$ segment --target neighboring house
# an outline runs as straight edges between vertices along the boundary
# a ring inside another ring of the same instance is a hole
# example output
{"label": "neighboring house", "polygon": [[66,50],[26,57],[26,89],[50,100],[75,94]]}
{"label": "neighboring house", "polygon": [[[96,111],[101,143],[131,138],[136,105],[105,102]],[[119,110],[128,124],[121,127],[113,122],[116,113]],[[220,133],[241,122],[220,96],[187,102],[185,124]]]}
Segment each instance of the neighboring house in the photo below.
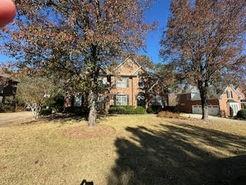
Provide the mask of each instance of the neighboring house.
{"label": "neighboring house", "polygon": [[236,91],[238,94],[240,98],[241,102],[241,107],[242,109],[246,109],[246,97],[241,88],[240,87],[239,85],[236,89]]}
{"label": "neighboring house", "polygon": [[[235,116],[240,109],[241,111],[242,105],[242,103],[245,98],[245,94],[244,96],[239,89],[237,91],[232,85],[225,87],[224,91],[218,94],[214,95],[210,95],[208,102],[208,107],[209,115],[221,115],[222,117]],[[189,113],[201,114],[202,112],[201,102],[200,95],[198,90],[195,90],[188,93],[184,93],[180,94],[177,95],[177,107],[179,111]]]}
{"label": "neighboring house", "polygon": [[12,77],[6,74],[0,69],[0,104],[4,104],[9,103],[11,102],[6,102],[6,97],[11,98],[12,103],[10,104],[15,103],[15,98],[17,87],[18,81],[15,80],[11,78]]}

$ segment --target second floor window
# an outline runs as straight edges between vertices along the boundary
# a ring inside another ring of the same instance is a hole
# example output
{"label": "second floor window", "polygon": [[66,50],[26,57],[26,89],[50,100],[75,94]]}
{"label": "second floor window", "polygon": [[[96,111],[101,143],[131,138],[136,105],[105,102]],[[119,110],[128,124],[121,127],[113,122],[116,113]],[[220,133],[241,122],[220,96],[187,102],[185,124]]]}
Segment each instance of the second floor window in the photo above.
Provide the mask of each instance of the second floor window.
{"label": "second floor window", "polygon": [[128,87],[129,79],[128,77],[122,77],[116,80],[116,87],[119,88],[127,88]]}
{"label": "second floor window", "polygon": [[229,99],[233,98],[233,94],[232,91],[226,91],[227,97]]}

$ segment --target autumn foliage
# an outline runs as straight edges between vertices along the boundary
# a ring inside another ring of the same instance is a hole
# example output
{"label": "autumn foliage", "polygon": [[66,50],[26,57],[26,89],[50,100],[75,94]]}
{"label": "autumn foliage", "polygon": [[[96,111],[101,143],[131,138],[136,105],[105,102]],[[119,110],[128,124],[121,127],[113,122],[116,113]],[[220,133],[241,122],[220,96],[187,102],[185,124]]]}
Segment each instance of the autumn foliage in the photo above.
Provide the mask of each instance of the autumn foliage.
{"label": "autumn foliage", "polygon": [[243,0],[222,0],[218,1],[210,0],[198,0],[194,1],[188,0],[173,0],[171,6],[171,15],[168,22],[168,27],[164,34],[161,44],[162,45],[161,54],[164,60],[175,66],[176,70],[180,75],[180,78],[185,80],[199,88],[201,97],[203,114],[203,119],[207,119],[208,115],[208,88],[225,75],[229,73],[235,73],[245,68],[245,54],[243,52],[245,46],[246,6],[246,2]]}
{"label": "autumn foliage", "polygon": [[28,68],[34,71],[42,71],[46,75],[55,79],[63,80],[65,86],[69,92],[79,91],[84,93],[87,98],[89,109],[90,111],[88,117],[90,125],[95,125],[97,114],[97,110],[96,106],[100,92],[99,83],[100,70],[108,67],[114,62],[119,61],[122,57],[134,52],[138,49],[144,46],[144,39],[146,34],[153,26],[143,23],[143,16],[144,10],[149,6],[150,0],[145,0],[141,1],[135,0],[126,0],[122,1],[114,0],[62,0],[58,1],[52,0],[44,1],[34,0],[16,0],[17,7],[19,11],[19,15],[16,22],[18,30],[11,32],[11,41],[7,46],[17,60],[20,68]]}

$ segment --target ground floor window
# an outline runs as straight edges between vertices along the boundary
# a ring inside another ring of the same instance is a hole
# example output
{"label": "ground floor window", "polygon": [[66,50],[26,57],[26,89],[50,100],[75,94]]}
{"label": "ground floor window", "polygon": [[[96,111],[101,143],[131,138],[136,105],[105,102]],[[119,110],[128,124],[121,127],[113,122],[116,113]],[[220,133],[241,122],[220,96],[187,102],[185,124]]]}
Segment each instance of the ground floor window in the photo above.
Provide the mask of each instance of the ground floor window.
{"label": "ground floor window", "polygon": [[80,94],[76,95],[75,94],[74,101],[74,106],[77,107],[81,107],[82,105],[82,95],[78,95]]}
{"label": "ground floor window", "polygon": [[115,104],[121,106],[123,106],[128,105],[128,96],[126,95],[116,95],[115,100]]}

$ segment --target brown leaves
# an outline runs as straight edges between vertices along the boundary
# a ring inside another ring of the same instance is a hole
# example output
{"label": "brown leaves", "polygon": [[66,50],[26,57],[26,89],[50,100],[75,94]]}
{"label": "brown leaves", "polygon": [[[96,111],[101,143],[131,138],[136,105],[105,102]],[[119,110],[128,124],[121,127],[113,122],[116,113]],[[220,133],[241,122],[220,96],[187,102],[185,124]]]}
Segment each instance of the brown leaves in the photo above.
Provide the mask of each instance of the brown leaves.
{"label": "brown leaves", "polygon": [[238,58],[244,54],[242,52],[244,48],[242,43],[244,39],[242,37],[245,33],[246,3],[242,0],[234,0],[230,1],[226,0],[219,1],[205,0],[198,0],[191,4],[191,1],[187,0],[183,1],[178,0],[174,0],[171,7],[172,15],[169,19],[168,25],[168,29],[165,36],[162,41],[162,48],[161,53],[163,57],[167,57],[169,61],[176,65],[177,69],[190,80],[195,82],[199,79],[208,81],[212,79],[214,74],[223,70],[229,70],[230,66],[238,64]]}
{"label": "brown leaves", "polygon": [[143,22],[143,13],[148,4],[151,0],[140,1],[136,0],[126,0],[122,1],[116,0],[63,0],[55,1],[51,0],[47,1],[29,0],[16,0],[19,15],[16,22],[17,29],[10,33],[12,40],[6,45],[13,56],[18,57],[18,66],[35,71],[41,71],[51,76],[69,83],[77,89],[78,85],[83,91],[90,87],[91,77],[96,81],[95,75],[97,74],[98,69],[108,67],[124,54],[135,51],[139,48],[144,46],[144,38],[146,34],[152,27]]}

